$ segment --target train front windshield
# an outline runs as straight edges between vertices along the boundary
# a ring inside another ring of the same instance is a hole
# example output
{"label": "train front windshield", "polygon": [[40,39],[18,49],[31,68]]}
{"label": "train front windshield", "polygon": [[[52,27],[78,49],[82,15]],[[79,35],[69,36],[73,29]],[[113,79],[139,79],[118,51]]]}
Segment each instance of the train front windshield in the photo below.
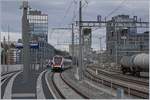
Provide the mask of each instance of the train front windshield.
{"label": "train front windshield", "polygon": [[56,57],[55,56],[54,61],[56,65],[60,65],[62,61],[62,57]]}

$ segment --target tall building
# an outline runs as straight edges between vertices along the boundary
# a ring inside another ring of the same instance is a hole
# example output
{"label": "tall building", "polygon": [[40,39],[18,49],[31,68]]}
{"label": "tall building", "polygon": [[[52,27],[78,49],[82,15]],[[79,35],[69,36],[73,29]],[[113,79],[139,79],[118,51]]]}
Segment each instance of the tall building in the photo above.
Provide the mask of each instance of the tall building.
{"label": "tall building", "polygon": [[38,49],[36,48],[30,48],[30,52],[31,58],[30,57],[31,64],[35,64],[36,63],[41,64],[45,63],[46,60],[52,58],[54,55],[54,47],[49,44],[48,43],[48,16],[47,14],[43,14],[41,11],[33,10],[29,10],[28,13],[27,18],[29,22],[29,26],[30,30],[29,28],[30,36],[30,41],[31,45],[33,43],[37,43],[39,44],[39,48]]}
{"label": "tall building", "polygon": [[[16,52],[16,64],[22,64],[23,62],[23,49],[19,49],[19,47]],[[17,43],[15,44],[19,44],[22,45],[22,41],[23,43],[22,39],[18,39]],[[16,45],[16,47],[17,47],[17,46]]]}
{"label": "tall building", "polygon": [[16,64],[16,56],[17,50],[14,45],[14,42],[8,41],[10,42],[8,42],[5,41],[1,43],[1,51],[2,49],[1,54],[1,64]]}
{"label": "tall building", "polygon": [[[137,30],[136,23],[133,23],[137,21],[137,16],[130,18],[129,15],[117,15],[119,16],[115,16],[109,21],[108,21],[106,29],[106,48],[108,53],[111,57],[112,61],[118,63],[120,60],[122,56],[130,56],[135,54],[144,52],[148,52],[148,47],[149,47],[148,43],[149,39],[146,37],[149,37],[149,31],[148,33],[138,34]],[[124,26],[120,27],[117,26],[118,23],[116,22],[123,22],[120,24],[124,24]],[[129,23],[130,22],[132,23]]]}
{"label": "tall building", "polygon": [[42,12],[41,11],[33,10],[29,10],[28,13],[27,18],[29,22],[29,29],[30,27],[29,31],[30,29],[31,39],[33,41],[44,41],[48,42],[48,15],[46,14],[42,14]]}
{"label": "tall building", "polygon": [[8,64],[16,64],[16,52],[17,52],[16,48],[10,48],[7,53],[7,57],[8,57],[7,59],[8,61],[7,60]]}
{"label": "tall building", "polygon": [[23,57],[22,52],[24,51],[17,49],[16,54],[16,64],[22,64],[23,62]]}

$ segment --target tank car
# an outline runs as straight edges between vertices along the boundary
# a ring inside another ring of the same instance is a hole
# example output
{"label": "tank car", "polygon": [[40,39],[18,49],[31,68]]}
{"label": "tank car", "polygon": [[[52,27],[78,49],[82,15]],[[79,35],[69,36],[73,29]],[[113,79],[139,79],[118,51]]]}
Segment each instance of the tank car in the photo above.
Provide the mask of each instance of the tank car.
{"label": "tank car", "polygon": [[128,72],[134,74],[132,75],[140,76],[140,72],[148,72],[149,70],[149,54],[143,53],[139,53],[141,54],[137,54],[132,56],[126,56],[122,57],[122,59],[120,61],[121,67],[123,74],[127,73]]}

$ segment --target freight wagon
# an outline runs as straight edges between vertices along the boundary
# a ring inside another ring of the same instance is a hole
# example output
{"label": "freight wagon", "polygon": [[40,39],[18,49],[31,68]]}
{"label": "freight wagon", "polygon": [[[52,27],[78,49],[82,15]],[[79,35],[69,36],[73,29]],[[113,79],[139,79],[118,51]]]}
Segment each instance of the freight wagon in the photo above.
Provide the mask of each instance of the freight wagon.
{"label": "freight wagon", "polygon": [[139,76],[140,76],[140,72],[149,72],[149,54],[143,53],[139,54],[138,54],[131,56],[126,56],[122,57],[122,59],[120,61],[121,67],[121,71],[122,69],[123,74],[130,73],[132,73],[132,75]]}

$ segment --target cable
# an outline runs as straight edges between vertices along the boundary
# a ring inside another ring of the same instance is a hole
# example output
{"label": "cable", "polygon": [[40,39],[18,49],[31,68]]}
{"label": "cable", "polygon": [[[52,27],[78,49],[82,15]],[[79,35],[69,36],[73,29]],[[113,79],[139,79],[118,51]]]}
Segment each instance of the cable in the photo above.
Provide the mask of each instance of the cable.
{"label": "cable", "polygon": [[86,3],[88,6],[88,1],[86,0],[84,0]]}
{"label": "cable", "polygon": [[[79,13],[74,11],[73,18],[72,17],[72,22],[70,23],[73,23],[78,14]],[[87,0],[83,0],[86,2],[82,5],[82,9],[84,7],[88,7],[84,5],[88,5],[88,1]],[[75,8],[78,8],[76,7],[75,6],[77,6],[77,1],[74,0],[74,4],[75,4],[74,8],[75,11]]]}
{"label": "cable", "polygon": [[[124,0],[116,7],[118,8],[116,8],[108,14],[105,18],[107,18],[119,9],[121,8],[119,7],[121,7],[123,3],[125,3],[126,0]],[[100,28],[97,28],[92,31],[95,31]]]}
{"label": "cable", "polygon": [[77,1],[74,0],[74,4],[73,15],[71,23],[73,23],[73,22],[77,15],[77,12],[75,12],[76,10],[77,5]]}
{"label": "cable", "polygon": [[116,7],[118,8],[116,8],[107,15],[106,18],[107,18],[119,9],[121,8],[119,7],[121,7],[123,3],[125,3],[126,0],[124,0]]}
{"label": "cable", "polygon": [[67,16],[69,11],[70,11],[71,8],[73,3],[75,2],[73,1],[75,0],[71,1],[68,7],[65,12],[63,17],[59,25],[61,26],[62,22],[63,20],[64,22],[64,20]]}
{"label": "cable", "polygon": [[[82,5],[82,8],[85,7],[85,5],[88,5],[88,1],[87,0],[83,0],[86,2]],[[88,6],[86,6],[86,7],[87,7]]]}

